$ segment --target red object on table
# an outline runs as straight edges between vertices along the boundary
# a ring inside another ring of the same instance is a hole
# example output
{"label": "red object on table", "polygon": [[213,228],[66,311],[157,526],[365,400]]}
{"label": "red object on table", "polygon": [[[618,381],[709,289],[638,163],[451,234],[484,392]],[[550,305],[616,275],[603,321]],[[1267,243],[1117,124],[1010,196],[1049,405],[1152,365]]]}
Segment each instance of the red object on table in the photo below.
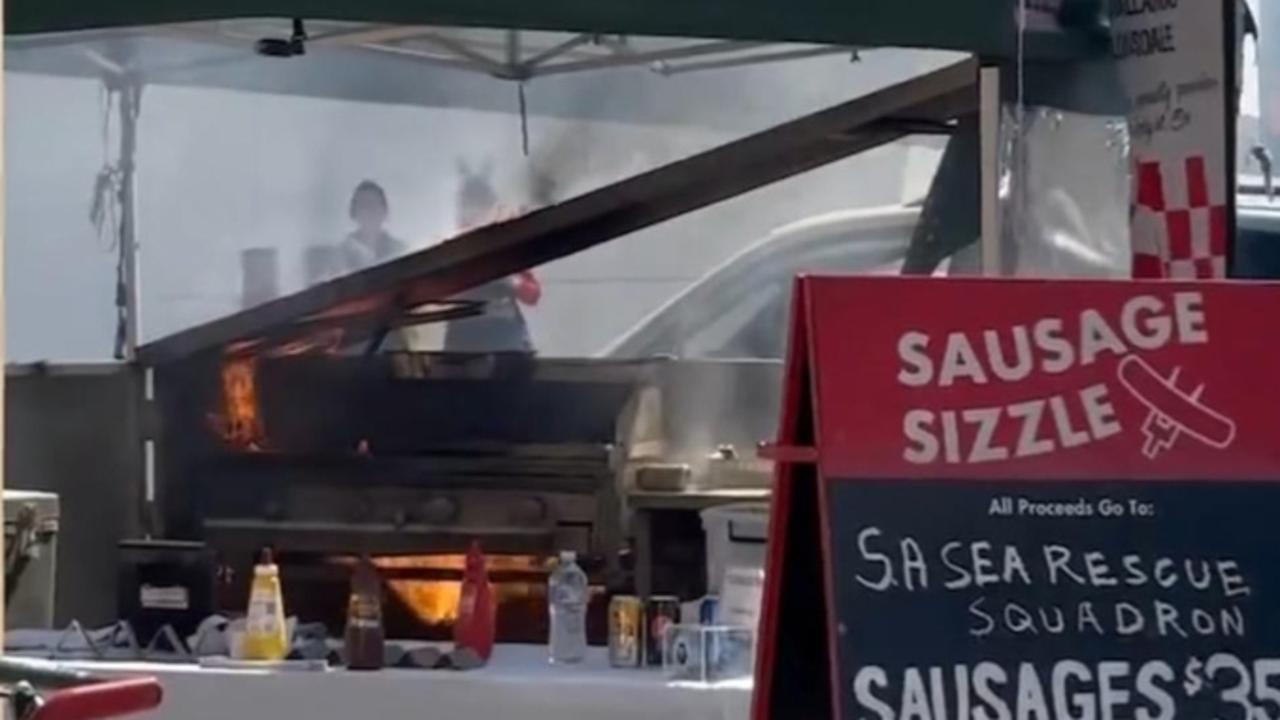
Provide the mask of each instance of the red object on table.
{"label": "red object on table", "polygon": [[45,697],[44,703],[33,716],[31,720],[93,720],[127,715],[146,711],[158,707],[164,694],[158,681],[150,676],[115,680],[59,690]]}
{"label": "red object on table", "polygon": [[454,629],[455,649],[467,648],[472,650],[485,661],[492,655],[496,631],[496,607],[492,588],[488,577],[486,560],[478,542],[472,542],[467,554],[456,622]]}
{"label": "red object on table", "polygon": [[531,271],[526,270],[519,273],[515,279],[515,290],[517,298],[522,304],[533,306],[537,305],[541,298],[542,290],[540,283]]}

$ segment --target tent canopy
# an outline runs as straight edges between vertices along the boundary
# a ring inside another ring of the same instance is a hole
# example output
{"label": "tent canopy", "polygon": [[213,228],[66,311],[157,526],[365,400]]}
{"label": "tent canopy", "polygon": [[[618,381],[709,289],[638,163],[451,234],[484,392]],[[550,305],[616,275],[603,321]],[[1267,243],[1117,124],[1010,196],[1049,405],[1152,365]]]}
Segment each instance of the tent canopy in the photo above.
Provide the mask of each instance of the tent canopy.
{"label": "tent canopy", "polygon": [[[435,107],[462,107],[493,112],[512,112],[517,108],[518,83],[530,79],[528,111],[534,115],[656,124],[695,124],[737,131],[752,131],[751,112],[734,112],[755,101],[740,91],[754,77],[748,67],[808,59],[822,63],[816,73],[837,95],[857,71],[858,49],[847,46],[588,34],[582,33],[377,24],[314,20],[305,21],[304,57],[265,57],[254,50],[262,38],[288,39],[293,31],[291,20],[275,18],[201,22],[9,37],[6,44],[6,69],[19,72],[93,79],[119,78],[153,86],[196,87],[374,103]],[[624,76],[596,71],[619,67],[639,69]],[[844,65],[855,71],[843,77],[826,69]]]}
{"label": "tent canopy", "polygon": [[[619,0],[363,0],[126,0],[122,2],[6,0],[6,69],[22,72],[94,78],[117,78],[145,84],[211,88],[368,102],[510,111],[515,106],[515,81],[536,79],[535,113],[662,123],[695,121],[709,125],[733,125],[737,86],[698,78],[682,83],[656,83],[663,76],[832,54],[855,58],[859,48],[886,47],[929,48],[969,52],[995,61],[1017,56],[1019,0]],[[1060,0],[1069,11],[1053,17],[1036,10],[1023,49],[1029,59],[1053,63],[1093,57],[1100,52],[1096,0]],[[609,76],[585,71],[628,65],[654,71],[630,96],[604,106],[582,101],[583,94],[598,96],[591,83],[613,83]],[[260,40],[288,41],[295,17],[305,23],[304,57],[264,57],[255,50]],[[690,117],[691,109],[714,106],[729,110],[716,117]],[[514,82],[475,83],[475,74]],[[660,103],[648,96],[648,87],[663,89]],[[579,84],[570,74],[591,78]]]}
{"label": "tent canopy", "polygon": [[[6,33],[13,35],[161,25],[242,18],[294,18],[387,24],[499,28],[847,45],[921,47],[970,51],[985,56],[1010,58],[1016,55],[1018,0],[656,0],[421,0],[134,0],[110,2],[95,0],[6,0]],[[1098,50],[1085,31],[1035,32],[1025,47],[1030,57],[1071,59]],[[1098,0],[1062,0],[1069,7],[1095,8]]]}

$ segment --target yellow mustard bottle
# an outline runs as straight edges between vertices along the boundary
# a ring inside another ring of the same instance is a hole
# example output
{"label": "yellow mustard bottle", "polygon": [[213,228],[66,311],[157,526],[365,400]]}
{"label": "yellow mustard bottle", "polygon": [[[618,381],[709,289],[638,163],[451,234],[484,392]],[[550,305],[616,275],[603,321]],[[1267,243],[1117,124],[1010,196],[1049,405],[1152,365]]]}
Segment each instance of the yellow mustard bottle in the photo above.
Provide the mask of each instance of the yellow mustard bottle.
{"label": "yellow mustard bottle", "polygon": [[284,659],[288,651],[288,639],[278,567],[274,562],[271,549],[264,549],[259,562],[255,567],[250,593],[242,651],[245,659],[264,661],[279,661]]}

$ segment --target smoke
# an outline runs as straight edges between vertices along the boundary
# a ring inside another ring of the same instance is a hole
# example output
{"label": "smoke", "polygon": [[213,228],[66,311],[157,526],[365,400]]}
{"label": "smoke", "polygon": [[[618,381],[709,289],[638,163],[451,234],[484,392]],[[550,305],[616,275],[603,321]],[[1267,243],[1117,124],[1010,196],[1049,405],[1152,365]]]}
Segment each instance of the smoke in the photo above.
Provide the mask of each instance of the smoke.
{"label": "smoke", "polygon": [[[741,136],[857,96],[940,62],[936,54],[904,51],[879,51],[861,54],[869,61],[854,60],[851,53],[803,60],[700,71],[678,75],[663,75],[648,66],[630,66],[535,79],[526,82],[528,157],[488,156],[469,158],[471,163],[490,162],[509,169],[514,196],[538,208]],[[615,129],[620,125],[649,128],[657,131],[620,143]]]}
{"label": "smoke", "polygon": [[[559,201],[861,95],[954,59],[945,54],[887,50],[864,53],[859,63],[840,56],[663,77],[643,68],[622,68],[573,78],[574,93],[561,90],[566,78],[534,79],[527,88],[530,122],[530,157],[497,158],[499,166],[508,162],[517,180],[513,194],[547,200],[533,188],[551,188],[550,201]],[[899,177],[907,173],[900,149],[877,151],[803,175],[641,231],[544,267],[544,303],[528,315],[539,350],[556,355],[592,355],[640,322],[651,311],[718,264],[781,225],[828,211],[901,202]],[[635,125],[603,118],[645,116],[651,121]],[[546,109],[554,99],[556,114]]]}
{"label": "smoke", "polygon": [[[327,48],[287,61],[243,55],[224,63],[232,49],[154,38],[138,49],[140,63],[190,57],[169,72],[152,71],[141,121],[138,174],[144,332],[147,341],[227,314],[241,307],[240,251],[274,247],[280,259],[280,292],[289,293],[304,285],[306,248],[338,242],[352,229],[346,206],[356,181],[370,177],[386,188],[392,209],[388,229],[411,248],[425,247],[455,234],[459,157],[476,166],[491,161],[500,202],[542,207],[869,91],[931,67],[928,55],[901,51],[870,51],[860,63],[838,56],[663,77],[642,66],[532,79],[526,85],[530,155],[522,154],[516,84],[491,77]],[[10,68],[9,168],[10,348],[15,358],[91,359],[111,352],[113,283],[110,257],[84,251],[94,243],[79,191],[100,170],[99,81],[18,74]],[[719,261],[778,225],[820,211],[884,201],[883,157],[863,177],[819,171],[542,268],[544,299],[530,318],[543,354],[591,355]],[[41,148],[38,159],[26,163],[21,148]],[[349,100],[318,99],[337,92]],[[209,88],[251,88],[260,93]]]}

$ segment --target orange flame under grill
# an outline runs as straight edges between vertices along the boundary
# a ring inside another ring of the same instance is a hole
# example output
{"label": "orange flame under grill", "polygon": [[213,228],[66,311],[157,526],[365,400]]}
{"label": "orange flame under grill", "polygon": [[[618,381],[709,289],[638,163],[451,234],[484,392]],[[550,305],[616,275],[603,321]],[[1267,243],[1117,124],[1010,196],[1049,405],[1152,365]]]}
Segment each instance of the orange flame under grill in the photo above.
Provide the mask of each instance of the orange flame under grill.
{"label": "orange flame under grill", "polygon": [[[456,620],[461,591],[461,581],[406,578],[387,579],[387,585],[400,601],[409,608],[417,619],[428,625],[448,624]],[[393,569],[418,569],[426,571],[461,571],[465,564],[465,554],[440,554],[373,558],[373,562],[378,568]],[[495,598],[500,606],[507,601],[522,601],[532,597],[542,597],[545,593],[545,581],[507,581],[494,584]],[[536,556],[496,555],[487,557],[490,572],[518,571],[523,572],[542,572],[545,560]]]}

